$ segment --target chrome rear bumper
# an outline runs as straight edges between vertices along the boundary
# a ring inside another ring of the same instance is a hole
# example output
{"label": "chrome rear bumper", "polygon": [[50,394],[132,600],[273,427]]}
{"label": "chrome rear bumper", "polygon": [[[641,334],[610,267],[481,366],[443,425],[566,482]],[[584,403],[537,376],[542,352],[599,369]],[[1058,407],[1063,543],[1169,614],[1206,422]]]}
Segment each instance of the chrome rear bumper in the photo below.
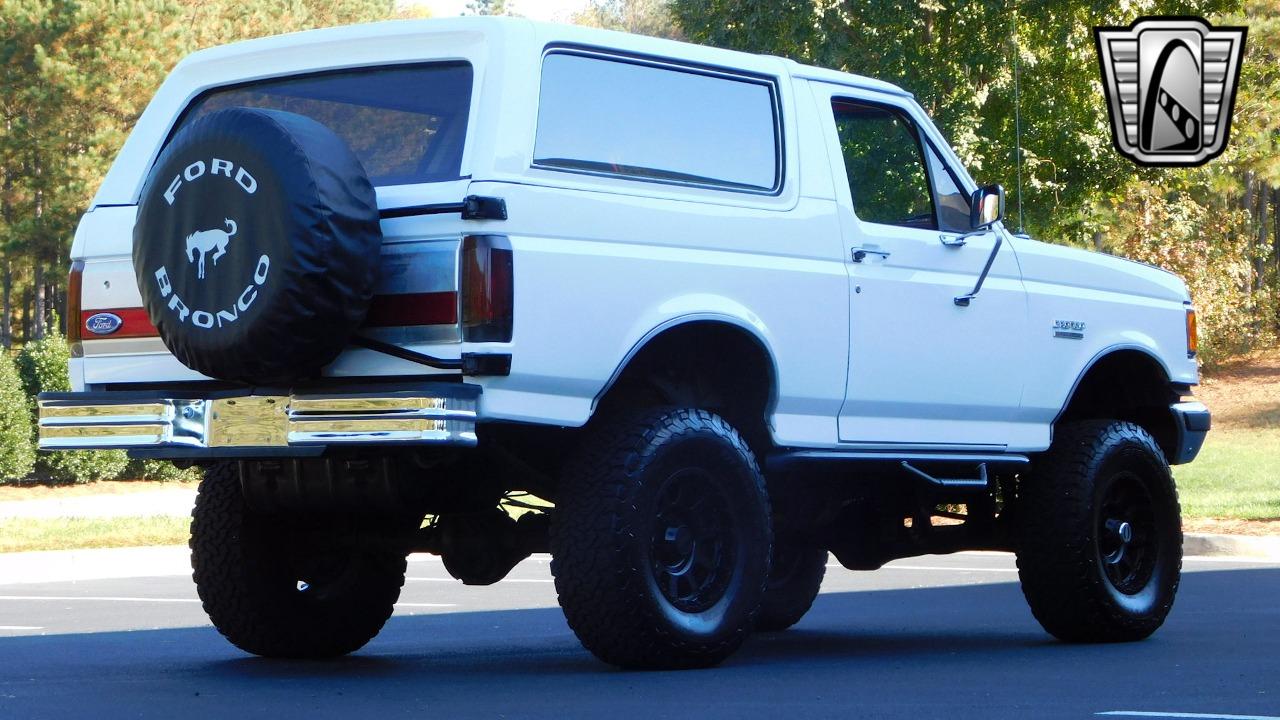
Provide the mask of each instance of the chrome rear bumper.
{"label": "chrome rear bumper", "polygon": [[228,391],[194,395],[176,393],[122,392],[44,393],[39,396],[39,447],[43,450],[76,449],[130,449],[135,455],[165,457],[241,456],[261,452],[313,455],[328,446],[426,444],[473,446],[480,386],[456,383],[425,383],[409,386],[402,385],[327,392]]}

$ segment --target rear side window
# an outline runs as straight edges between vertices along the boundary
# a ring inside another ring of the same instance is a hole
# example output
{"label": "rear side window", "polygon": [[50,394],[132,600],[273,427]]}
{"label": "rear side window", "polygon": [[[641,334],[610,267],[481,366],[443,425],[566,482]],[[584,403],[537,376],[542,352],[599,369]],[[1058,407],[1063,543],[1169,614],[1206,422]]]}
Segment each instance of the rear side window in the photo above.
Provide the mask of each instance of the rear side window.
{"label": "rear side window", "polygon": [[534,158],[535,167],[619,176],[631,179],[771,193],[781,186],[781,150],[775,85],[770,81],[632,61],[554,52],[544,59]]}
{"label": "rear side window", "polygon": [[441,63],[426,65],[360,69],[262,81],[209,91],[198,98],[180,121],[186,123],[217,110],[237,106],[282,110],[307,116],[329,127],[353,149],[375,186],[431,182],[458,179],[472,92],[472,68],[467,63]]}

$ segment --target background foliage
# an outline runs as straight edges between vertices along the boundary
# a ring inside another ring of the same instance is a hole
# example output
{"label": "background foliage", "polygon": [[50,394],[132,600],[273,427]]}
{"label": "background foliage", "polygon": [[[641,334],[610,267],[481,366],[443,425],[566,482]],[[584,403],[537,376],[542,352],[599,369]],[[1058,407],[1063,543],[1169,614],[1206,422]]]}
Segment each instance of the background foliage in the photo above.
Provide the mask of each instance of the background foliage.
{"label": "background foliage", "polygon": [[[17,357],[17,365],[22,385],[28,397],[33,398],[40,392],[65,392],[71,389],[68,374],[69,349],[64,338],[55,329],[41,339],[26,343]],[[73,483],[115,479],[125,470],[128,460],[123,451],[79,451],[39,452],[34,475],[41,480],[59,483]],[[30,400],[27,404],[33,427],[36,417],[36,405]]]}
{"label": "background foliage", "polygon": [[32,424],[29,415],[27,396],[23,392],[16,367],[7,353],[0,351],[0,483],[24,479],[34,469],[35,455]]}

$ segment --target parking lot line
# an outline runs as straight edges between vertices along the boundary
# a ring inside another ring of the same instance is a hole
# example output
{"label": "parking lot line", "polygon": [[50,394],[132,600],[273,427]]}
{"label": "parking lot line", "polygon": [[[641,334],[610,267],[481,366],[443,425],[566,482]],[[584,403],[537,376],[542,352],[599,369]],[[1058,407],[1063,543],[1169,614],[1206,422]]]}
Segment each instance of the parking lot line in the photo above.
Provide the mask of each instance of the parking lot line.
{"label": "parking lot line", "polygon": [[197,598],[156,598],[109,596],[60,596],[38,595],[0,595],[0,601],[8,600],[13,601],[84,601],[162,603],[197,603],[202,602]]}
{"label": "parking lot line", "polygon": [[1113,717],[1192,717],[1199,720],[1280,720],[1280,716],[1270,715],[1216,715],[1211,712],[1156,712],[1137,710],[1109,710],[1105,712],[1097,712],[1097,715],[1107,715]]}

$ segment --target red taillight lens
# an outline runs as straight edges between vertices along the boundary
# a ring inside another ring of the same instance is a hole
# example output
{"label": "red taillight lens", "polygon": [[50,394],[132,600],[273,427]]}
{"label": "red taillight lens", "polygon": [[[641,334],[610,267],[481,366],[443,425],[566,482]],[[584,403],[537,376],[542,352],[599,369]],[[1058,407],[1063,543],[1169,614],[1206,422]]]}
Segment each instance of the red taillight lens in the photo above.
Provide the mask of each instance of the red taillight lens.
{"label": "red taillight lens", "polygon": [[1188,358],[1192,358],[1196,357],[1198,350],[1198,334],[1196,312],[1194,309],[1188,308],[1186,312],[1187,354]]}
{"label": "red taillight lens", "polygon": [[510,342],[512,338],[514,302],[513,254],[508,238],[500,235],[474,235],[464,237],[461,250],[462,335],[465,342]]}
{"label": "red taillight lens", "polygon": [[66,302],[66,311],[64,320],[66,340],[70,350],[71,357],[83,357],[82,334],[82,326],[83,320],[81,311],[82,297],[82,281],[84,262],[76,260],[72,263],[68,278]]}

